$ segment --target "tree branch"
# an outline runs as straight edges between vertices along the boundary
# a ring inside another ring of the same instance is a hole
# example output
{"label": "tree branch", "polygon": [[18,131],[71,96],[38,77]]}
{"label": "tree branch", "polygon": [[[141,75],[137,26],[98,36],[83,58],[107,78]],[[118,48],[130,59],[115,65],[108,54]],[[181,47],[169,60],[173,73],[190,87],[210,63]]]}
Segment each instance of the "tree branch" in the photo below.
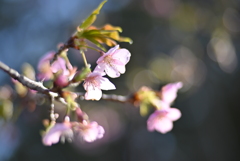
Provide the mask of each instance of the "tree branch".
{"label": "tree branch", "polygon": [[52,64],[63,51],[72,47],[74,48],[75,47],[74,44],[74,38],[76,37],[70,37],[67,42],[62,45],[55,54],[53,59],[52,60],[51,62]]}
{"label": "tree branch", "polygon": [[39,92],[44,94],[48,94],[49,93],[49,89],[45,88],[41,82],[37,82],[30,79],[20,74],[15,70],[11,68],[2,62],[0,60],[0,69],[1,69],[9,75],[16,80],[17,80],[23,85],[33,90],[35,90]]}
{"label": "tree branch", "polygon": [[[126,96],[111,94],[102,94],[102,98],[100,99],[111,101],[123,103],[133,103],[133,101],[134,101],[132,96],[130,95],[131,96]],[[75,93],[82,99],[84,99],[84,93],[79,92]]]}

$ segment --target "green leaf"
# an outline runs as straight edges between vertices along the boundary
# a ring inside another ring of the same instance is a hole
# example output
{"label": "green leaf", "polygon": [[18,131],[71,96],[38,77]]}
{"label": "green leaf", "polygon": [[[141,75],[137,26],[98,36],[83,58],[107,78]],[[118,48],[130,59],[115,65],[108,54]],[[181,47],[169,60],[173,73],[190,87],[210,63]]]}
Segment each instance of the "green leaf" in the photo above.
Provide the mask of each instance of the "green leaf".
{"label": "green leaf", "polygon": [[121,37],[116,41],[123,42],[129,42],[127,43],[132,44],[133,43],[132,39],[131,39],[127,37]]}
{"label": "green leaf", "polygon": [[84,22],[80,25],[80,29],[84,29],[83,30],[87,28],[92,24],[93,24],[93,21],[94,23],[96,19],[98,14],[99,14],[101,9],[103,6],[107,1],[108,0],[104,0],[103,2],[99,4],[99,5],[92,13],[87,19],[83,21]]}
{"label": "green leaf", "polygon": [[96,40],[95,39],[91,37],[87,37],[86,39],[88,39],[90,41],[102,50],[106,52],[106,50],[104,46]]}
{"label": "green leaf", "polygon": [[89,35],[94,35],[92,36],[99,35],[97,36],[101,35],[105,35],[109,34],[113,32],[117,32],[114,30],[101,30],[95,29],[97,30],[87,30],[83,32],[81,36],[83,37]]}
{"label": "green leaf", "polygon": [[141,103],[140,106],[140,115],[144,117],[145,116],[147,115],[149,111],[148,106],[149,105],[145,103]]}

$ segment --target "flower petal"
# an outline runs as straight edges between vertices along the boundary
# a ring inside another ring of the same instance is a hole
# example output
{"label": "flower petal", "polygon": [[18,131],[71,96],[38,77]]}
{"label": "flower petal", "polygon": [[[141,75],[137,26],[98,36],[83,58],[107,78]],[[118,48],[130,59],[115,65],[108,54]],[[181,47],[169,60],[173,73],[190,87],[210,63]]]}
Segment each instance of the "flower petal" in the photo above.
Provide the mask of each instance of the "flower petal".
{"label": "flower petal", "polygon": [[97,63],[98,64],[103,63],[106,56],[110,55],[110,57],[113,53],[114,55],[114,53],[119,47],[119,45],[116,45],[116,46],[110,49],[109,49],[107,53],[103,53],[105,54],[103,55],[102,56],[98,58]]}
{"label": "flower petal", "polygon": [[93,73],[100,73],[101,76],[103,76],[107,74],[104,72],[105,68],[105,64],[103,63],[99,63],[101,64],[97,65],[93,71]]}
{"label": "flower petal", "polygon": [[44,66],[49,65],[50,67],[50,61],[54,56],[55,52],[52,51],[47,53],[42,57],[41,57],[39,62],[38,65],[38,70],[41,71],[41,68]]}
{"label": "flower petal", "polygon": [[51,69],[53,73],[57,73],[58,71],[62,71],[63,73],[63,75],[68,75],[69,73],[69,72],[66,67],[66,63],[64,59],[60,57],[58,57],[56,61],[55,60],[51,66]]}
{"label": "flower petal", "polygon": [[67,124],[61,123],[57,123],[43,136],[43,140],[42,140],[44,145],[48,146],[52,146],[51,145],[56,143],[59,142],[60,136],[66,131],[71,130],[71,127],[66,125]]}
{"label": "flower petal", "polygon": [[106,65],[105,67],[105,71],[108,76],[112,78],[116,78],[120,76],[120,72],[118,70],[115,66]]}
{"label": "flower petal", "polygon": [[103,76],[100,80],[100,88],[103,90],[111,90],[116,89],[115,85],[112,83],[106,78],[103,78]]}
{"label": "flower petal", "polygon": [[172,130],[173,126],[173,125],[172,121],[166,118],[160,118],[162,119],[157,119],[159,120],[155,123],[155,127],[156,131],[157,131],[164,134]]}
{"label": "flower petal", "polygon": [[120,61],[125,65],[129,62],[131,54],[130,53],[127,49],[120,49],[116,51],[115,51],[112,56],[114,60],[115,59],[116,59]]}
{"label": "flower petal", "polygon": [[165,85],[161,90],[162,100],[163,101],[166,103],[170,104],[176,99],[177,95],[177,93],[178,89],[182,88],[182,83],[180,82],[176,82],[178,83],[173,83]]}
{"label": "flower petal", "polygon": [[154,124],[155,118],[154,119],[150,117],[152,116],[150,116],[147,122],[147,126],[148,130],[152,132],[153,131],[155,130],[155,122]]}
{"label": "flower petal", "polygon": [[111,55],[115,54],[115,50],[116,52],[119,48],[119,45],[116,45],[116,46],[108,50],[109,51],[105,54],[107,55]]}
{"label": "flower petal", "polygon": [[166,116],[168,118],[172,121],[176,121],[177,120],[181,117],[181,113],[179,109],[174,108],[170,108],[169,107],[168,112]]}
{"label": "flower petal", "polygon": [[91,90],[87,90],[86,94],[85,92],[85,99],[88,100],[100,100],[102,96],[102,91],[100,89],[96,88]]}
{"label": "flower petal", "polygon": [[90,124],[84,125],[87,127],[84,127],[80,134],[86,142],[92,142],[98,139],[100,139],[104,136],[103,135],[105,132],[102,126],[98,125],[98,123],[96,122],[91,122]]}

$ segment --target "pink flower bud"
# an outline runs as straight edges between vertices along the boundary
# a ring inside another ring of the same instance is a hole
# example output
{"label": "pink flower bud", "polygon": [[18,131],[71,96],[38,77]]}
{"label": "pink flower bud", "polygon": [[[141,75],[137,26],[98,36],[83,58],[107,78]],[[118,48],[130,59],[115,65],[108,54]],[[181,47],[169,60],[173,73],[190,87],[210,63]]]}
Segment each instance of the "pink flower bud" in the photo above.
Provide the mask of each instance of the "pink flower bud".
{"label": "pink flower bud", "polygon": [[56,85],[60,87],[66,87],[69,83],[68,78],[69,77],[61,74],[56,78],[55,82],[54,80],[55,85]]}

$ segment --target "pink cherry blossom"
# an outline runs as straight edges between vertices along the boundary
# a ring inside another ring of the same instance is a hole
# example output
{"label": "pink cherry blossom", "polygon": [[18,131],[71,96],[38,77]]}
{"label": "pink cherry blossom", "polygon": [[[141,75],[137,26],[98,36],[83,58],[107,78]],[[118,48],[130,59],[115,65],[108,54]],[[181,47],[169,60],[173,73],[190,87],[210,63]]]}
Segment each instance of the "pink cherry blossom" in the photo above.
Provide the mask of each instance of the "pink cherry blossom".
{"label": "pink cherry blossom", "polygon": [[62,72],[63,75],[69,75],[69,71],[66,67],[66,62],[63,58],[59,57],[51,64],[50,63],[50,62],[53,58],[55,53],[53,52],[49,52],[41,58],[38,64],[38,69],[40,72],[38,76],[38,79],[44,80],[43,79],[47,80],[52,78],[53,74],[53,73]]}
{"label": "pink cherry blossom", "polygon": [[88,123],[88,122],[84,120],[82,124],[82,126],[80,126],[79,133],[79,134],[83,139],[84,141],[88,142],[92,142],[98,139],[101,139],[103,136],[105,132],[103,127],[97,124],[99,123],[95,122],[92,122]]}
{"label": "pink cherry blossom", "polygon": [[161,90],[160,92],[161,94],[161,98],[162,102],[163,102],[170,105],[176,98],[177,97],[177,93],[178,89],[182,88],[183,85],[182,82],[176,82],[178,83],[173,83],[165,85]]}
{"label": "pink cherry blossom", "polygon": [[44,145],[48,146],[52,146],[50,145],[55,144],[59,142],[61,136],[66,135],[68,135],[68,137],[72,135],[73,137],[73,132],[71,128],[71,123],[70,125],[69,119],[70,118],[66,117],[65,122],[61,123],[55,123],[55,124],[50,130],[46,132],[46,134],[44,135],[42,140]]}
{"label": "pink cherry blossom", "polygon": [[119,75],[125,73],[125,65],[129,62],[131,54],[130,53],[127,49],[119,49],[119,45],[114,46],[116,47],[111,48],[108,52],[104,54],[97,60],[97,64],[98,64],[97,68],[101,69],[101,70],[106,72],[106,73],[109,77],[114,78],[121,76]]}
{"label": "pink cherry blossom", "polygon": [[85,80],[83,85],[85,90],[87,91],[85,95],[85,99],[88,100],[100,100],[101,96],[102,98],[102,93],[101,89],[104,90],[109,90],[116,89],[115,85],[112,83],[106,78],[102,77],[105,73],[94,70],[92,73],[88,74],[88,75]]}
{"label": "pink cherry blossom", "polygon": [[165,108],[167,109],[156,110],[153,114],[152,113],[148,119],[147,123],[148,129],[149,131],[153,131],[155,130],[159,132],[164,134],[172,130],[173,126],[173,121],[174,121],[178,120],[181,116],[181,112],[178,109],[174,108]]}

